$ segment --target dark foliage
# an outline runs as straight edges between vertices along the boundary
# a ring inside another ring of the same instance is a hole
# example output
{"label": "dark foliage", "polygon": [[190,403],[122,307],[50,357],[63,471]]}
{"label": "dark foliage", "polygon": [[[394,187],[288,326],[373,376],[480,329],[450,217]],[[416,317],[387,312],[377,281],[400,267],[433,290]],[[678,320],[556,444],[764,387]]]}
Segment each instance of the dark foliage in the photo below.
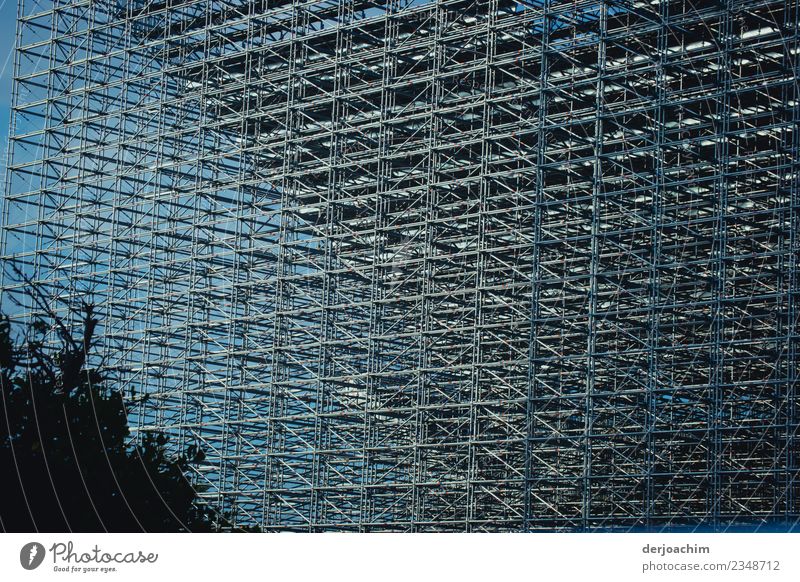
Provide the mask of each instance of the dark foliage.
{"label": "dark foliage", "polygon": [[170,456],[163,435],[146,435],[138,447],[128,445],[129,429],[122,399],[119,393],[105,387],[100,373],[86,368],[85,363],[97,322],[89,305],[83,307],[83,327],[81,339],[76,341],[60,322],[56,328],[63,346],[55,355],[43,347],[42,338],[47,327],[39,321],[28,331],[27,338],[16,347],[7,318],[0,320],[0,474],[4,477],[0,499],[0,530],[21,532],[133,532],[212,531],[220,525],[211,513],[196,504],[196,493],[185,476],[189,461],[200,460],[202,453],[193,446],[177,458]]}

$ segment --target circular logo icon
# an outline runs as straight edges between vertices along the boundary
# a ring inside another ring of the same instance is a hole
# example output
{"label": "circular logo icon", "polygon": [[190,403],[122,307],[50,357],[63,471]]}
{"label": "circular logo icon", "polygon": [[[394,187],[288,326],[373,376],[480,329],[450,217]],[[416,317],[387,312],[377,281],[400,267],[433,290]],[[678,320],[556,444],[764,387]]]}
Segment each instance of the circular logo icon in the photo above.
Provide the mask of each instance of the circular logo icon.
{"label": "circular logo icon", "polygon": [[45,557],[45,549],[42,544],[35,542],[30,542],[23,546],[20,552],[20,562],[23,568],[27,570],[33,570],[40,566]]}

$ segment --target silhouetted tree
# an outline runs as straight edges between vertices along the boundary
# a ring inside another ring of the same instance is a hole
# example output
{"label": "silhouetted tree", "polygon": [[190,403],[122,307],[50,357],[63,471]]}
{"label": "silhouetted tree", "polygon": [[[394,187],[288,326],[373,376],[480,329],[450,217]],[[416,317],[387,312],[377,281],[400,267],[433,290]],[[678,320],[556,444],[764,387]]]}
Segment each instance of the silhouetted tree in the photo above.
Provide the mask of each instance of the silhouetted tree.
{"label": "silhouetted tree", "polygon": [[186,477],[188,463],[202,459],[202,452],[194,446],[178,457],[169,455],[166,436],[146,434],[138,446],[130,446],[127,419],[121,394],[104,386],[102,374],[86,365],[97,321],[92,306],[85,303],[82,308],[82,334],[76,340],[62,322],[54,321],[62,348],[54,350],[45,348],[44,336],[48,328],[42,321],[36,321],[16,346],[8,317],[0,320],[0,530],[23,532],[127,532],[214,531],[223,520],[196,503],[196,492]]}

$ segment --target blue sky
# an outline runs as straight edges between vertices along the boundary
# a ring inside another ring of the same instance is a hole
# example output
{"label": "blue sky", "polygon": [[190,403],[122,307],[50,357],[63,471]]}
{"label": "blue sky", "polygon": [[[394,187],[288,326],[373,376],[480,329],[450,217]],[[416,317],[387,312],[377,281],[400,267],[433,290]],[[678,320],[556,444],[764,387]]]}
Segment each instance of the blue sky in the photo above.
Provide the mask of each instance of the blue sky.
{"label": "blue sky", "polygon": [[11,103],[11,77],[14,61],[12,53],[14,46],[14,27],[17,16],[17,3],[12,0],[0,0],[0,157],[0,185],[5,179],[6,154],[8,143],[8,126]]}
{"label": "blue sky", "polygon": [[7,137],[9,122],[13,57],[12,52],[14,43],[16,11],[16,2],[12,0],[0,0],[0,157],[0,168],[4,168],[5,164],[7,147]]}

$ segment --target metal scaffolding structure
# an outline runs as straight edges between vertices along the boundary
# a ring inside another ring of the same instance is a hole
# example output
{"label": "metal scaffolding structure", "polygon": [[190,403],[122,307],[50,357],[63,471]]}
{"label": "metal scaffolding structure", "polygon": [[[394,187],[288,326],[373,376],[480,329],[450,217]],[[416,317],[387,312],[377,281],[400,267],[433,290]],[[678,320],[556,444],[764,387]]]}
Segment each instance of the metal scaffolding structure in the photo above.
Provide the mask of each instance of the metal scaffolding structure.
{"label": "metal scaffolding structure", "polygon": [[[798,376],[800,256],[799,0],[54,0],[19,0],[9,164],[3,210],[3,261],[26,275],[67,319],[69,302],[92,297],[101,318],[102,357],[129,403],[135,431],[164,431],[178,449],[199,442],[207,456],[192,472],[203,498],[240,523],[270,530],[439,531],[590,530],[790,526],[800,519]],[[20,322],[37,313],[24,281],[5,268],[2,305]]]}

